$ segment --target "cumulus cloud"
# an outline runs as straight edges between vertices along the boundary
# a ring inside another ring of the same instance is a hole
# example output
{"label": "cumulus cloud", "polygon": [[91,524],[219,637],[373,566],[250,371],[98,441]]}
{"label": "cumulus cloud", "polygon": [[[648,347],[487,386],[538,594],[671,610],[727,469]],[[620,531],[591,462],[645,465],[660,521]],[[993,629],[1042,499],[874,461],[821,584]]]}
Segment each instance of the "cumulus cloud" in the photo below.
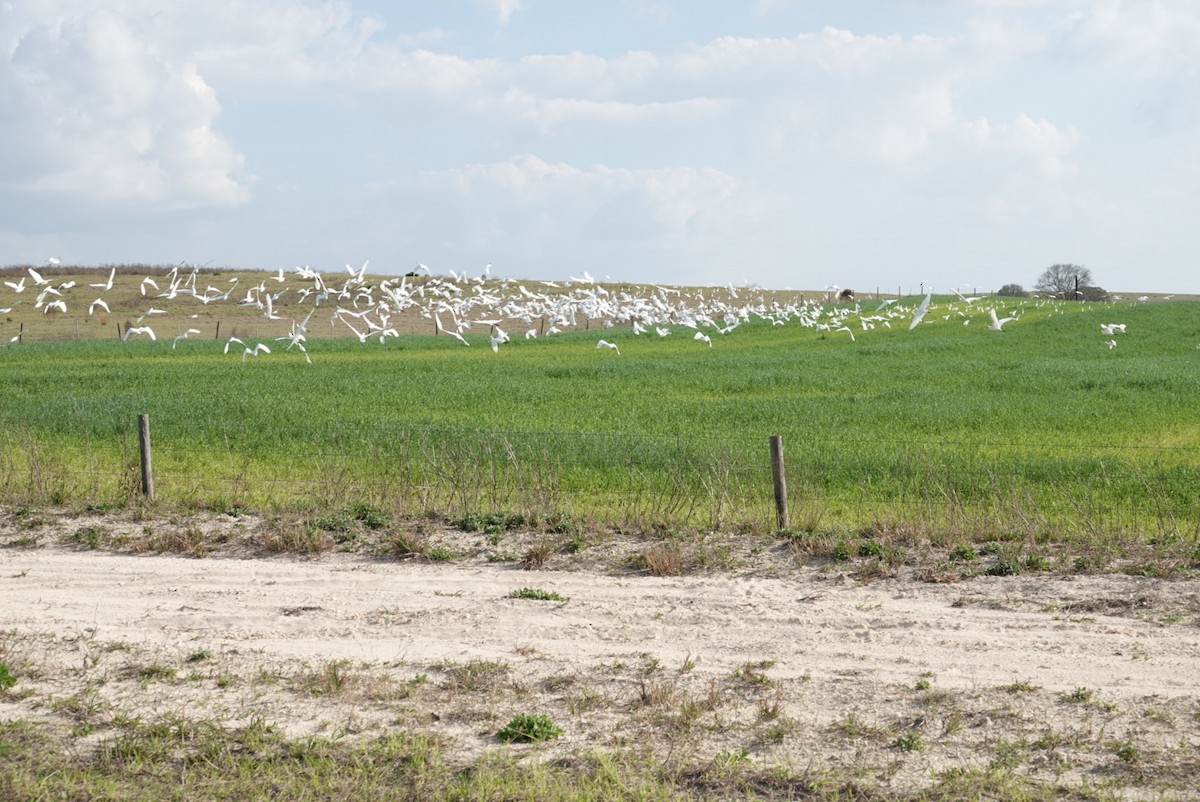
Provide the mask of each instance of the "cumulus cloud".
{"label": "cumulus cloud", "polygon": [[8,11],[15,25],[9,29],[4,69],[0,71],[0,92],[6,111],[0,112],[0,150],[4,150],[2,181],[7,188],[78,199],[147,202],[172,206],[237,205],[249,199],[241,155],[214,127],[221,110],[217,98],[185,54],[178,57],[157,47],[153,37],[154,16],[131,16],[101,6],[74,14],[36,17]]}

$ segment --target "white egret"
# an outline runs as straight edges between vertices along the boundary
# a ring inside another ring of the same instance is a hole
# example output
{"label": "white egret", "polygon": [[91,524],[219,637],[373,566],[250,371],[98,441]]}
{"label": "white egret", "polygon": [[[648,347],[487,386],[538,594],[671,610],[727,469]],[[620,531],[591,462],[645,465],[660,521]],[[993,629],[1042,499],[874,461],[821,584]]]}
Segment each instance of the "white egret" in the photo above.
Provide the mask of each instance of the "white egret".
{"label": "white egret", "polygon": [[1126,333],[1127,324],[1101,324],[1100,326],[1102,334],[1106,336],[1112,336],[1115,332]]}
{"label": "white egret", "polygon": [[712,347],[711,338],[703,333],[704,332],[697,331],[693,338],[693,339],[697,341],[701,341],[707,343],[710,348]]}
{"label": "white egret", "polygon": [[105,301],[101,298],[97,298],[89,305],[88,316],[92,315],[97,307],[101,308],[106,312],[111,314],[111,311]]}
{"label": "white egret", "polygon": [[606,348],[613,350],[619,355],[620,355],[619,349],[616,343],[612,343],[602,339],[597,342],[597,349]]}
{"label": "white egret", "polygon": [[242,355],[242,361],[244,365],[247,356],[253,356],[257,357],[260,353],[270,353],[269,347],[263,343],[259,343],[253,348],[245,348]]}
{"label": "white egret", "polygon": [[915,311],[908,330],[914,329],[921,321],[926,314],[928,310],[931,299],[931,293],[928,293]]}
{"label": "white egret", "polygon": [[987,330],[998,331],[1002,331],[1004,324],[1017,318],[1013,317],[998,318],[994,308],[989,308],[989,316],[990,322]]}
{"label": "white egret", "polygon": [[25,289],[25,277],[23,275],[18,282],[5,281],[4,283],[16,293],[22,293]]}
{"label": "white egret", "polygon": [[151,340],[156,340],[156,335],[152,328],[148,326],[138,327],[140,326],[136,326],[127,328],[122,338],[123,341],[127,341],[132,334],[144,334],[149,336]]}
{"label": "white egret", "polygon": [[498,327],[495,327],[495,333],[489,337],[489,340],[493,351],[498,353],[499,345],[509,342],[509,335]]}
{"label": "white egret", "polygon": [[115,267],[110,270],[110,274],[106,282],[90,284],[89,286],[95,288],[99,288],[105,291],[111,291],[115,274]]}
{"label": "white egret", "polygon": [[194,328],[190,328],[173,339],[172,350],[175,349],[179,341],[186,339],[191,334],[200,334],[199,330]]}
{"label": "white egret", "polygon": [[245,347],[245,343],[240,339],[235,336],[228,339],[224,347],[224,353],[228,355],[231,344],[237,343]]}

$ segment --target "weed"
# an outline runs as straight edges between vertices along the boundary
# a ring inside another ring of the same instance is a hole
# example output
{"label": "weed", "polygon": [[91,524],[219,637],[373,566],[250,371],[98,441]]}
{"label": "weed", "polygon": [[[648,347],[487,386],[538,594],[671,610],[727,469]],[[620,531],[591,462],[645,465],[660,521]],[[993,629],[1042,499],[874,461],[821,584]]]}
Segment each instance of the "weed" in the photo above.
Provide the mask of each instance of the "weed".
{"label": "weed", "polygon": [[678,547],[674,543],[653,547],[635,556],[632,562],[634,567],[639,567],[647,572],[652,576],[660,577],[677,576],[683,573],[685,563],[683,555]]}
{"label": "weed", "polygon": [[156,664],[151,664],[138,669],[137,674],[142,680],[147,682],[156,681],[166,681],[175,679],[179,670],[173,667]]}
{"label": "weed", "polygon": [[474,659],[464,664],[445,663],[442,668],[448,676],[448,686],[453,689],[463,691],[477,691],[496,686],[508,673],[508,667],[504,662]]}
{"label": "weed", "polygon": [[0,662],[0,693],[16,685],[17,678],[5,663]]}
{"label": "weed", "polygon": [[432,562],[449,562],[458,558],[459,553],[451,549],[443,547],[430,547],[425,552],[424,556]]}
{"label": "weed", "polygon": [[954,546],[949,553],[949,559],[953,562],[974,562],[978,557],[977,551],[973,545],[969,543],[961,543]]}
{"label": "weed", "polygon": [[1018,557],[1012,556],[1005,556],[999,558],[986,569],[985,573],[990,576],[1014,576],[1019,575],[1022,571],[1022,562]]}
{"label": "weed", "polygon": [[364,527],[371,530],[378,530],[389,526],[392,522],[392,515],[363,503],[357,503],[347,509],[347,514],[357,521],[361,522]]}
{"label": "weed", "polygon": [[392,531],[380,540],[379,547],[381,551],[399,559],[405,559],[424,555],[430,547],[426,536],[414,530],[410,532],[398,531]]}
{"label": "weed", "polygon": [[860,543],[858,549],[858,556],[864,558],[873,557],[877,558],[882,557],[884,550],[882,545],[876,539],[867,539]]}
{"label": "weed", "polygon": [[1024,564],[1026,569],[1033,571],[1049,571],[1051,566],[1048,559],[1039,555],[1030,554],[1025,557]]}
{"label": "weed", "polygon": [[922,677],[916,681],[914,688],[918,691],[928,691],[931,687],[931,683],[929,679]]}
{"label": "weed", "polygon": [[64,537],[64,541],[69,544],[92,550],[99,548],[105,531],[102,527],[90,526],[79,528],[72,533]]}
{"label": "weed", "polygon": [[1122,761],[1127,764],[1131,765],[1138,762],[1141,757],[1141,753],[1138,747],[1130,740],[1126,740],[1116,744],[1113,749],[1114,754]]}
{"label": "weed", "polygon": [[582,536],[583,526],[581,521],[575,516],[568,513],[557,513],[546,517],[543,522],[547,532],[562,535],[570,535],[573,539],[579,539],[582,543]]}
{"label": "weed", "polygon": [[512,591],[506,598],[528,599],[532,600],[565,602],[569,600],[556,592],[527,587]]}
{"label": "weed", "polygon": [[186,658],[185,662],[192,664],[209,660],[213,656],[210,650],[200,650],[191,654]]}
{"label": "weed", "polygon": [[884,730],[874,725],[868,724],[862,721],[853,713],[848,713],[843,719],[831,725],[830,729],[846,738],[879,738],[884,734]]}
{"label": "weed", "polygon": [[730,678],[733,682],[752,688],[770,688],[775,682],[763,672],[774,666],[776,661],[766,660],[743,664],[733,672]]}
{"label": "weed", "polygon": [[1063,700],[1072,703],[1085,703],[1090,701],[1093,697],[1093,691],[1085,687],[1079,686],[1063,696]]}
{"label": "weed", "polygon": [[347,514],[339,512],[320,517],[313,520],[313,526],[321,530],[326,532],[346,534],[352,531],[354,523],[354,519]]}
{"label": "weed", "polygon": [[482,532],[486,534],[497,534],[518,529],[524,526],[526,522],[524,516],[517,514],[484,514],[471,512],[452,520],[452,524],[461,531],[472,532]]}
{"label": "weed", "polygon": [[497,732],[497,736],[502,742],[519,743],[531,743],[555,739],[562,734],[562,730],[547,716],[543,714],[521,714],[512,718],[502,729]]}
{"label": "weed", "polygon": [[851,550],[848,542],[844,539],[839,539],[832,548],[829,557],[835,561],[844,562],[851,560]]}
{"label": "weed", "polygon": [[916,752],[923,751],[925,747],[920,735],[916,730],[907,730],[898,736],[890,743],[890,747],[905,752]]}
{"label": "weed", "polygon": [[541,570],[546,564],[553,552],[553,548],[551,543],[548,539],[543,537],[527,550],[521,560],[522,566],[525,570]]}

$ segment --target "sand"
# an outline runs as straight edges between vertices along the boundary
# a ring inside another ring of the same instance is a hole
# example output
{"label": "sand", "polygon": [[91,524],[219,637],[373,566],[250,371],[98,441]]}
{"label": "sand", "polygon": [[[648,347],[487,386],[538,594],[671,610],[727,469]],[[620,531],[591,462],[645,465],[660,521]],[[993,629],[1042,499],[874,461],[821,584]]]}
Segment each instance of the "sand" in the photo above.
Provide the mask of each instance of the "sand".
{"label": "sand", "polygon": [[[798,568],[780,577],[731,572],[673,577],[590,571],[523,571],[511,564],[400,562],[332,552],[310,559],[137,555],[49,546],[0,551],[0,653],[23,680],[0,700],[0,719],[55,716],[52,700],[86,692],[110,706],[153,717],[170,711],[235,724],[257,716],[297,734],[369,735],[394,726],[431,728],[448,739],[448,753],[464,762],[498,745],[493,733],[515,711],[547,710],[567,731],[549,750],[628,747],[677,735],[701,758],[737,750],[764,764],[846,771],[865,766],[885,784],[927,782],[941,767],[990,764],[998,744],[1055,733],[1076,738],[1041,754],[1026,746],[1029,774],[1044,777],[1120,776],[1125,767],[1111,745],[1127,740],[1177,766],[1193,765],[1200,738],[1200,583],[1119,575],[982,577],[942,585],[901,577],[862,583],[830,566]],[[681,701],[708,698],[701,729],[667,729],[646,710],[677,711]],[[498,667],[499,681],[478,690],[461,681],[468,665]],[[919,732],[927,748],[905,754],[894,743],[900,732]],[[513,591],[531,587],[561,595],[559,602],[512,598]],[[333,665],[359,684],[321,688]],[[156,682],[146,666],[175,668],[175,678]]]}

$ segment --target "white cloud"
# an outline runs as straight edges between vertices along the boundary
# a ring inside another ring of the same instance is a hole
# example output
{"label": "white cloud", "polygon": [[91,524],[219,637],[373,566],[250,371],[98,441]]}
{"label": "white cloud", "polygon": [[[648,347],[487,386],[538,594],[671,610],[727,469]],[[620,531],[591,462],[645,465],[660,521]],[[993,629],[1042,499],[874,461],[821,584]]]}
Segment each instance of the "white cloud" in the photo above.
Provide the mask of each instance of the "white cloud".
{"label": "white cloud", "polygon": [[523,9],[523,4],[522,0],[476,0],[476,3],[495,13],[498,19],[498,23],[502,28],[506,25],[513,14]]}
{"label": "white cloud", "polygon": [[247,180],[242,174],[242,158],[214,126],[221,109],[217,99],[187,56],[177,57],[158,48],[151,31],[155,23],[153,16],[132,16],[102,7],[74,15],[60,15],[39,21],[26,17],[9,38],[4,70],[0,70],[0,94],[8,111],[0,113],[0,147],[4,152],[2,181],[6,187],[86,200],[120,200],[176,206],[235,205],[248,200]]}
{"label": "white cloud", "polygon": [[1100,0],[1087,10],[1074,16],[1068,29],[1067,42],[1103,58],[1155,74],[1172,72],[1181,65],[1200,65],[1200,6],[1192,0]]}
{"label": "white cloud", "polygon": [[457,169],[421,173],[414,182],[402,181],[378,187],[372,197],[387,198],[398,194],[419,198],[422,215],[405,222],[409,230],[419,230],[426,241],[437,239],[467,265],[473,260],[508,260],[534,266],[540,254],[560,252],[571,243],[590,242],[588,253],[579,253],[571,264],[603,269],[604,256],[635,241],[652,250],[699,256],[707,263],[719,252],[745,247],[740,238],[764,224],[770,202],[740,185],[733,177],[718,170],[680,167],[638,170],[600,166],[583,168],[526,154],[495,163],[471,165]]}

